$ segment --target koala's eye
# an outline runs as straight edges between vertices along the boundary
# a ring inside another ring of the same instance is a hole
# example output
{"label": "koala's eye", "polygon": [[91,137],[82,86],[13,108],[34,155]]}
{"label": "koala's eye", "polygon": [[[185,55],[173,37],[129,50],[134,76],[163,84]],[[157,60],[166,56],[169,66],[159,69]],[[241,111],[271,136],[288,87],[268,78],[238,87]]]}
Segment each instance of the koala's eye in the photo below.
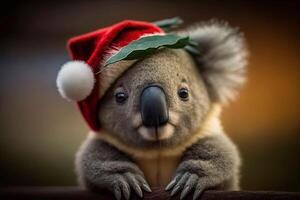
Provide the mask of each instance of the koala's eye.
{"label": "koala's eye", "polygon": [[128,96],[125,92],[119,92],[115,94],[115,99],[117,103],[121,104],[125,102],[127,100]]}
{"label": "koala's eye", "polygon": [[189,96],[189,92],[187,88],[180,88],[178,91],[178,95],[181,99],[182,100],[187,101]]}

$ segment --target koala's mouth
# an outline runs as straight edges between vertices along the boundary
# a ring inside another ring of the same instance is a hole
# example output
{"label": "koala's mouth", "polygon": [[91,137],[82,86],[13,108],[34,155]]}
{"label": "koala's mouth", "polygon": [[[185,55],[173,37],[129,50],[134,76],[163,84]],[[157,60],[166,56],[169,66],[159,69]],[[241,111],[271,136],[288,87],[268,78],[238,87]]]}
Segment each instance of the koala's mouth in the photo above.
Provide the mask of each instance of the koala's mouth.
{"label": "koala's mouth", "polygon": [[133,126],[141,137],[145,140],[150,141],[157,141],[166,140],[170,138],[174,135],[176,126],[179,120],[179,115],[175,112],[169,111],[169,119],[167,123],[163,125],[155,127],[144,126],[142,122],[141,116],[138,112],[134,117],[133,122]]}
{"label": "koala's mouth", "polygon": [[173,136],[175,128],[172,124],[169,123],[165,124],[165,125],[157,127],[147,127],[142,125],[137,129],[138,133],[142,136],[143,139],[150,141],[154,141],[165,140],[170,138]]}

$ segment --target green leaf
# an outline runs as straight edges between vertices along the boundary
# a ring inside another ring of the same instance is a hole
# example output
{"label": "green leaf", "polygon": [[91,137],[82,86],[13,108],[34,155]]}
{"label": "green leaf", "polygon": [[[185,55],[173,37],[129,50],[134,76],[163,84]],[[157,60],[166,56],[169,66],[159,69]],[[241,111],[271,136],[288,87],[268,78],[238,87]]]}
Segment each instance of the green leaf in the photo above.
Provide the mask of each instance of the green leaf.
{"label": "green leaf", "polygon": [[199,56],[200,54],[200,53],[199,49],[198,49],[193,46],[189,44],[190,45],[186,45],[184,48],[187,52],[194,56]]}
{"label": "green leaf", "polygon": [[201,50],[200,52],[201,48],[200,50],[198,43],[192,40],[189,41],[189,42],[184,48],[187,52],[194,56],[198,56],[201,55]]}
{"label": "green leaf", "polygon": [[170,48],[182,48],[186,46],[189,42],[189,37],[184,37],[172,34],[167,34],[169,35],[157,35],[142,37],[141,38],[130,43],[122,48],[115,54],[108,59],[104,65],[104,67],[110,64],[117,62],[121,60],[133,60],[143,58],[148,55],[153,53],[154,52],[159,48],[163,47]]}
{"label": "green leaf", "polygon": [[171,18],[158,21],[154,22],[153,23],[157,26],[165,30],[170,30],[171,28],[175,28],[179,26],[179,25],[183,23],[183,20],[179,17],[173,17],[175,18]]}

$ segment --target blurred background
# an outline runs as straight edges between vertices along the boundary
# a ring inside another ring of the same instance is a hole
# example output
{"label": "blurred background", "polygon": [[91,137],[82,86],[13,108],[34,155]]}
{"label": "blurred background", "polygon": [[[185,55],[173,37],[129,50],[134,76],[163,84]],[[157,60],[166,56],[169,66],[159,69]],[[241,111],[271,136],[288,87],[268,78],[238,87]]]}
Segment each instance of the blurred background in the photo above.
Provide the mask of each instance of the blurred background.
{"label": "blurred background", "polygon": [[185,21],[185,26],[195,22],[215,18],[226,20],[233,26],[238,26],[246,35],[251,53],[249,69],[249,81],[242,91],[238,100],[225,108],[222,118],[225,129],[240,149],[243,158],[242,179],[242,187],[246,190],[273,190],[300,191],[300,122],[300,61],[299,57],[300,47],[300,1],[266,1],[217,1],[213,0],[191,1],[140,1],[136,0],[78,1],[11,1],[1,2],[0,36],[0,93],[0,186],[21,186],[38,185],[42,186],[61,185],[76,185],[76,178],[74,171],[74,154],[85,137],[88,129],[75,106],[63,100],[57,93],[55,83],[56,75],[61,65],[69,60],[65,45],[67,39],[72,36],[85,33],[126,19],[153,21],[180,15]]}

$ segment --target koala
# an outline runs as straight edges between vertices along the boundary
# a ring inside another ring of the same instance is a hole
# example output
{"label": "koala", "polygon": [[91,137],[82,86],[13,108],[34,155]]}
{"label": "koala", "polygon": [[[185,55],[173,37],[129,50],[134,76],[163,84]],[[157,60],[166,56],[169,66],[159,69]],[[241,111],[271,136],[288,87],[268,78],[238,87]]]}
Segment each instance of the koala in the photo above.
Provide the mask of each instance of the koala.
{"label": "koala", "polygon": [[[199,54],[191,54],[184,49],[161,48],[142,59],[111,64],[110,68],[117,68],[125,64],[130,65],[106,90],[98,104],[96,112],[101,128],[101,135],[92,130],[81,146],[76,156],[76,171],[80,184],[92,190],[106,189],[112,192],[116,199],[129,199],[133,192],[142,198],[143,192],[151,192],[151,187],[164,187],[172,196],[180,194],[180,199],[184,199],[189,194],[193,195],[193,199],[198,199],[206,189],[225,190],[239,190],[240,157],[236,146],[228,137],[224,131],[220,121],[222,107],[235,98],[239,90],[245,81],[248,52],[243,34],[236,29],[223,22],[211,21],[198,24],[184,30],[177,31],[177,35],[188,36],[197,44]],[[103,73],[96,78],[110,75]]]}

